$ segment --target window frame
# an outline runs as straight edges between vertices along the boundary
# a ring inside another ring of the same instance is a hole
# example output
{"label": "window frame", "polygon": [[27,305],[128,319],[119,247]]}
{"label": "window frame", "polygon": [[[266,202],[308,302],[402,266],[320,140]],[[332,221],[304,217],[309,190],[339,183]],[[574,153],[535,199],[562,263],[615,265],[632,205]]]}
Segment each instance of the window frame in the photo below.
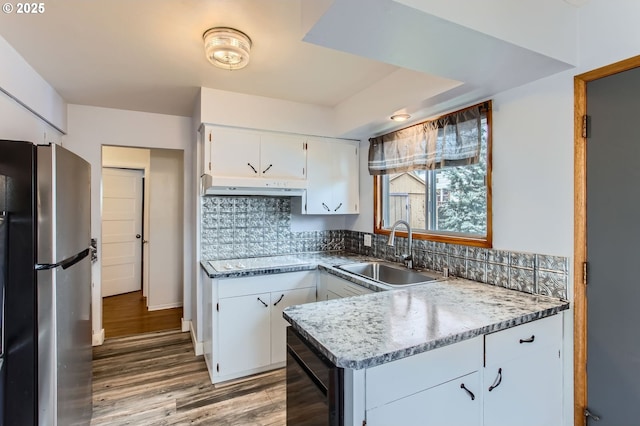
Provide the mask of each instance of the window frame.
{"label": "window frame", "polygon": [[[475,237],[464,234],[449,232],[439,232],[420,230],[412,230],[412,238],[418,240],[427,240],[437,242],[479,247],[488,248],[492,248],[492,132],[492,108],[491,101],[487,101],[480,104],[484,104],[488,105],[486,109],[487,131],[487,157],[486,182],[487,202],[486,235]],[[373,176],[374,233],[375,234],[390,236],[391,231],[382,227],[383,215],[382,201],[383,197],[382,190],[383,190],[382,179],[385,176]],[[436,120],[442,118],[450,114],[462,111],[466,109],[478,106],[477,104],[462,109],[438,116],[432,120]],[[408,234],[404,228],[399,228],[396,232],[397,236],[408,238]]]}

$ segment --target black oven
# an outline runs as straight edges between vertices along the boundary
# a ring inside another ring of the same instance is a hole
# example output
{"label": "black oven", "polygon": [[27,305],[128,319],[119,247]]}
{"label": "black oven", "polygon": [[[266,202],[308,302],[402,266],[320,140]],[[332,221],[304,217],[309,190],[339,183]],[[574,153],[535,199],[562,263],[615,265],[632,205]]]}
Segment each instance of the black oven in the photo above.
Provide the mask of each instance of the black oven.
{"label": "black oven", "polygon": [[302,425],[309,426],[344,426],[344,405],[343,396],[344,380],[343,369],[337,367],[314,348],[310,347],[304,340],[292,327],[287,327],[287,351],[286,378],[287,426]]}

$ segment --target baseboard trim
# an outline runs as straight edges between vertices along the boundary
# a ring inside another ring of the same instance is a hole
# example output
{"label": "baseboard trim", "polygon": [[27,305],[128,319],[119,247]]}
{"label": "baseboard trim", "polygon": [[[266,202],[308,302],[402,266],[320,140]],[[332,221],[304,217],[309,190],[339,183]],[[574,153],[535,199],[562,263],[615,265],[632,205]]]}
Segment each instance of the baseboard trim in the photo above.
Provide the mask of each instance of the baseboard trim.
{"label": "baseboard trim", "polygon": [[95,346],[99,346],[103,344],[105,339],[105,330],[101,328],[101,331],[97,333],[94,333],[92,337],[92,345]]}
{"label": "baseboard trim", "polygon": [[174,302],[176,303],[163,304],[165,305],[148,306],[148,311],[154,311],[159,310],[176,308],[181,307],[183,306],[182,302]]}
{"label": "baseboard trim", "polygon": [[183,317],[181,320],[181,330],[182,332],[186,332],[190,331],[191,327],[191,320],[185,320]]}
{"label": "baseboard trim", "polygon": [[190,329],[191,339],[194,347],[194,351],[196,356],[199,356],[204,354],[203,346],[203,342],[199,342],[197,341],[195,331],[193,327],[193,323],[191,321],[190,323]]}

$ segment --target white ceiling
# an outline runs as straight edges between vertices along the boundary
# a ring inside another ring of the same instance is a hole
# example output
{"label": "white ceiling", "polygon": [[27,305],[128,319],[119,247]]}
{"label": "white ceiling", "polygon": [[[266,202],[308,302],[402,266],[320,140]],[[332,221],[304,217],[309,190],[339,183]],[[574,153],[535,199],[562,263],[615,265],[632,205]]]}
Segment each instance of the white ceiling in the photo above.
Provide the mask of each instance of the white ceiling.
{"label": "white ceiling", "polygon": [[[68,103],[187,116],[191,116],[199,88],[205,87],[335,108],[343,116],[341,134],[370,134],[389,128],[388,115],[399,110],[406,110],[418,118],[435,110],[482,98],[502,90],[558,72],[569,67],[566,63],[533,51],[406,6],[399,0],[58,0],[45,3],[45,13],[37,15],[0,14],[0,33]],[[251,60],[247,68],[237,71],[226,71],[210,65],[204,57],[202,38],[203,31],[216,26],[234,27],[246,33],[253,39]],[[321,10],[310,24],[303,19],[313,8]],[[433,3],[447,4],[442,0],[429,0]],[[423,39],[438,41],[434,43],[421,43]],[[466,45],[466,52],[455,50]],[[533,5],[538,0],[525,0]]]}
{"label": "white ceiling", "polygon": [[[300,0],[57,0],[45,3],[46,9],[42,15],[0,14],[0,34],[70,103],[191,116],[197,91],[200,86],[332,107],[396,70],[394,66],[302,42]],[[253,40],[251,62],[245,70],[232,72],[215,68],[205,60],[202,39],[203,31],[216,26],[230,26],[246,32]]]}

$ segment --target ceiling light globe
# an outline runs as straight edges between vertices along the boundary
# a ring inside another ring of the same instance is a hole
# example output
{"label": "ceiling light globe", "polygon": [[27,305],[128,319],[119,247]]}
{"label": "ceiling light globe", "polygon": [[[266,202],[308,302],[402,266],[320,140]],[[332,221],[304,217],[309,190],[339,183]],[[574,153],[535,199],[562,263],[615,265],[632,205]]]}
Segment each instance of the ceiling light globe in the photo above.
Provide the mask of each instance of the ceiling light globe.
{"label": "ceiling light globe", "polygon": [[250,51],[252,43],[250,38],[245,34],[240,31],[231,28],[221,27],[208,29],[203,35],[204,47],[207,60],[212,64],[217,67],[230,70],[234,70],[243,68],[249,63],[250,55]]}
{"label": "ceiling light globe", "polygon": [[391,120],[399,122],[408,120],[411,116],[409,114],[403,113],[399,113],[401,114],[395,114],[390,117]]}

